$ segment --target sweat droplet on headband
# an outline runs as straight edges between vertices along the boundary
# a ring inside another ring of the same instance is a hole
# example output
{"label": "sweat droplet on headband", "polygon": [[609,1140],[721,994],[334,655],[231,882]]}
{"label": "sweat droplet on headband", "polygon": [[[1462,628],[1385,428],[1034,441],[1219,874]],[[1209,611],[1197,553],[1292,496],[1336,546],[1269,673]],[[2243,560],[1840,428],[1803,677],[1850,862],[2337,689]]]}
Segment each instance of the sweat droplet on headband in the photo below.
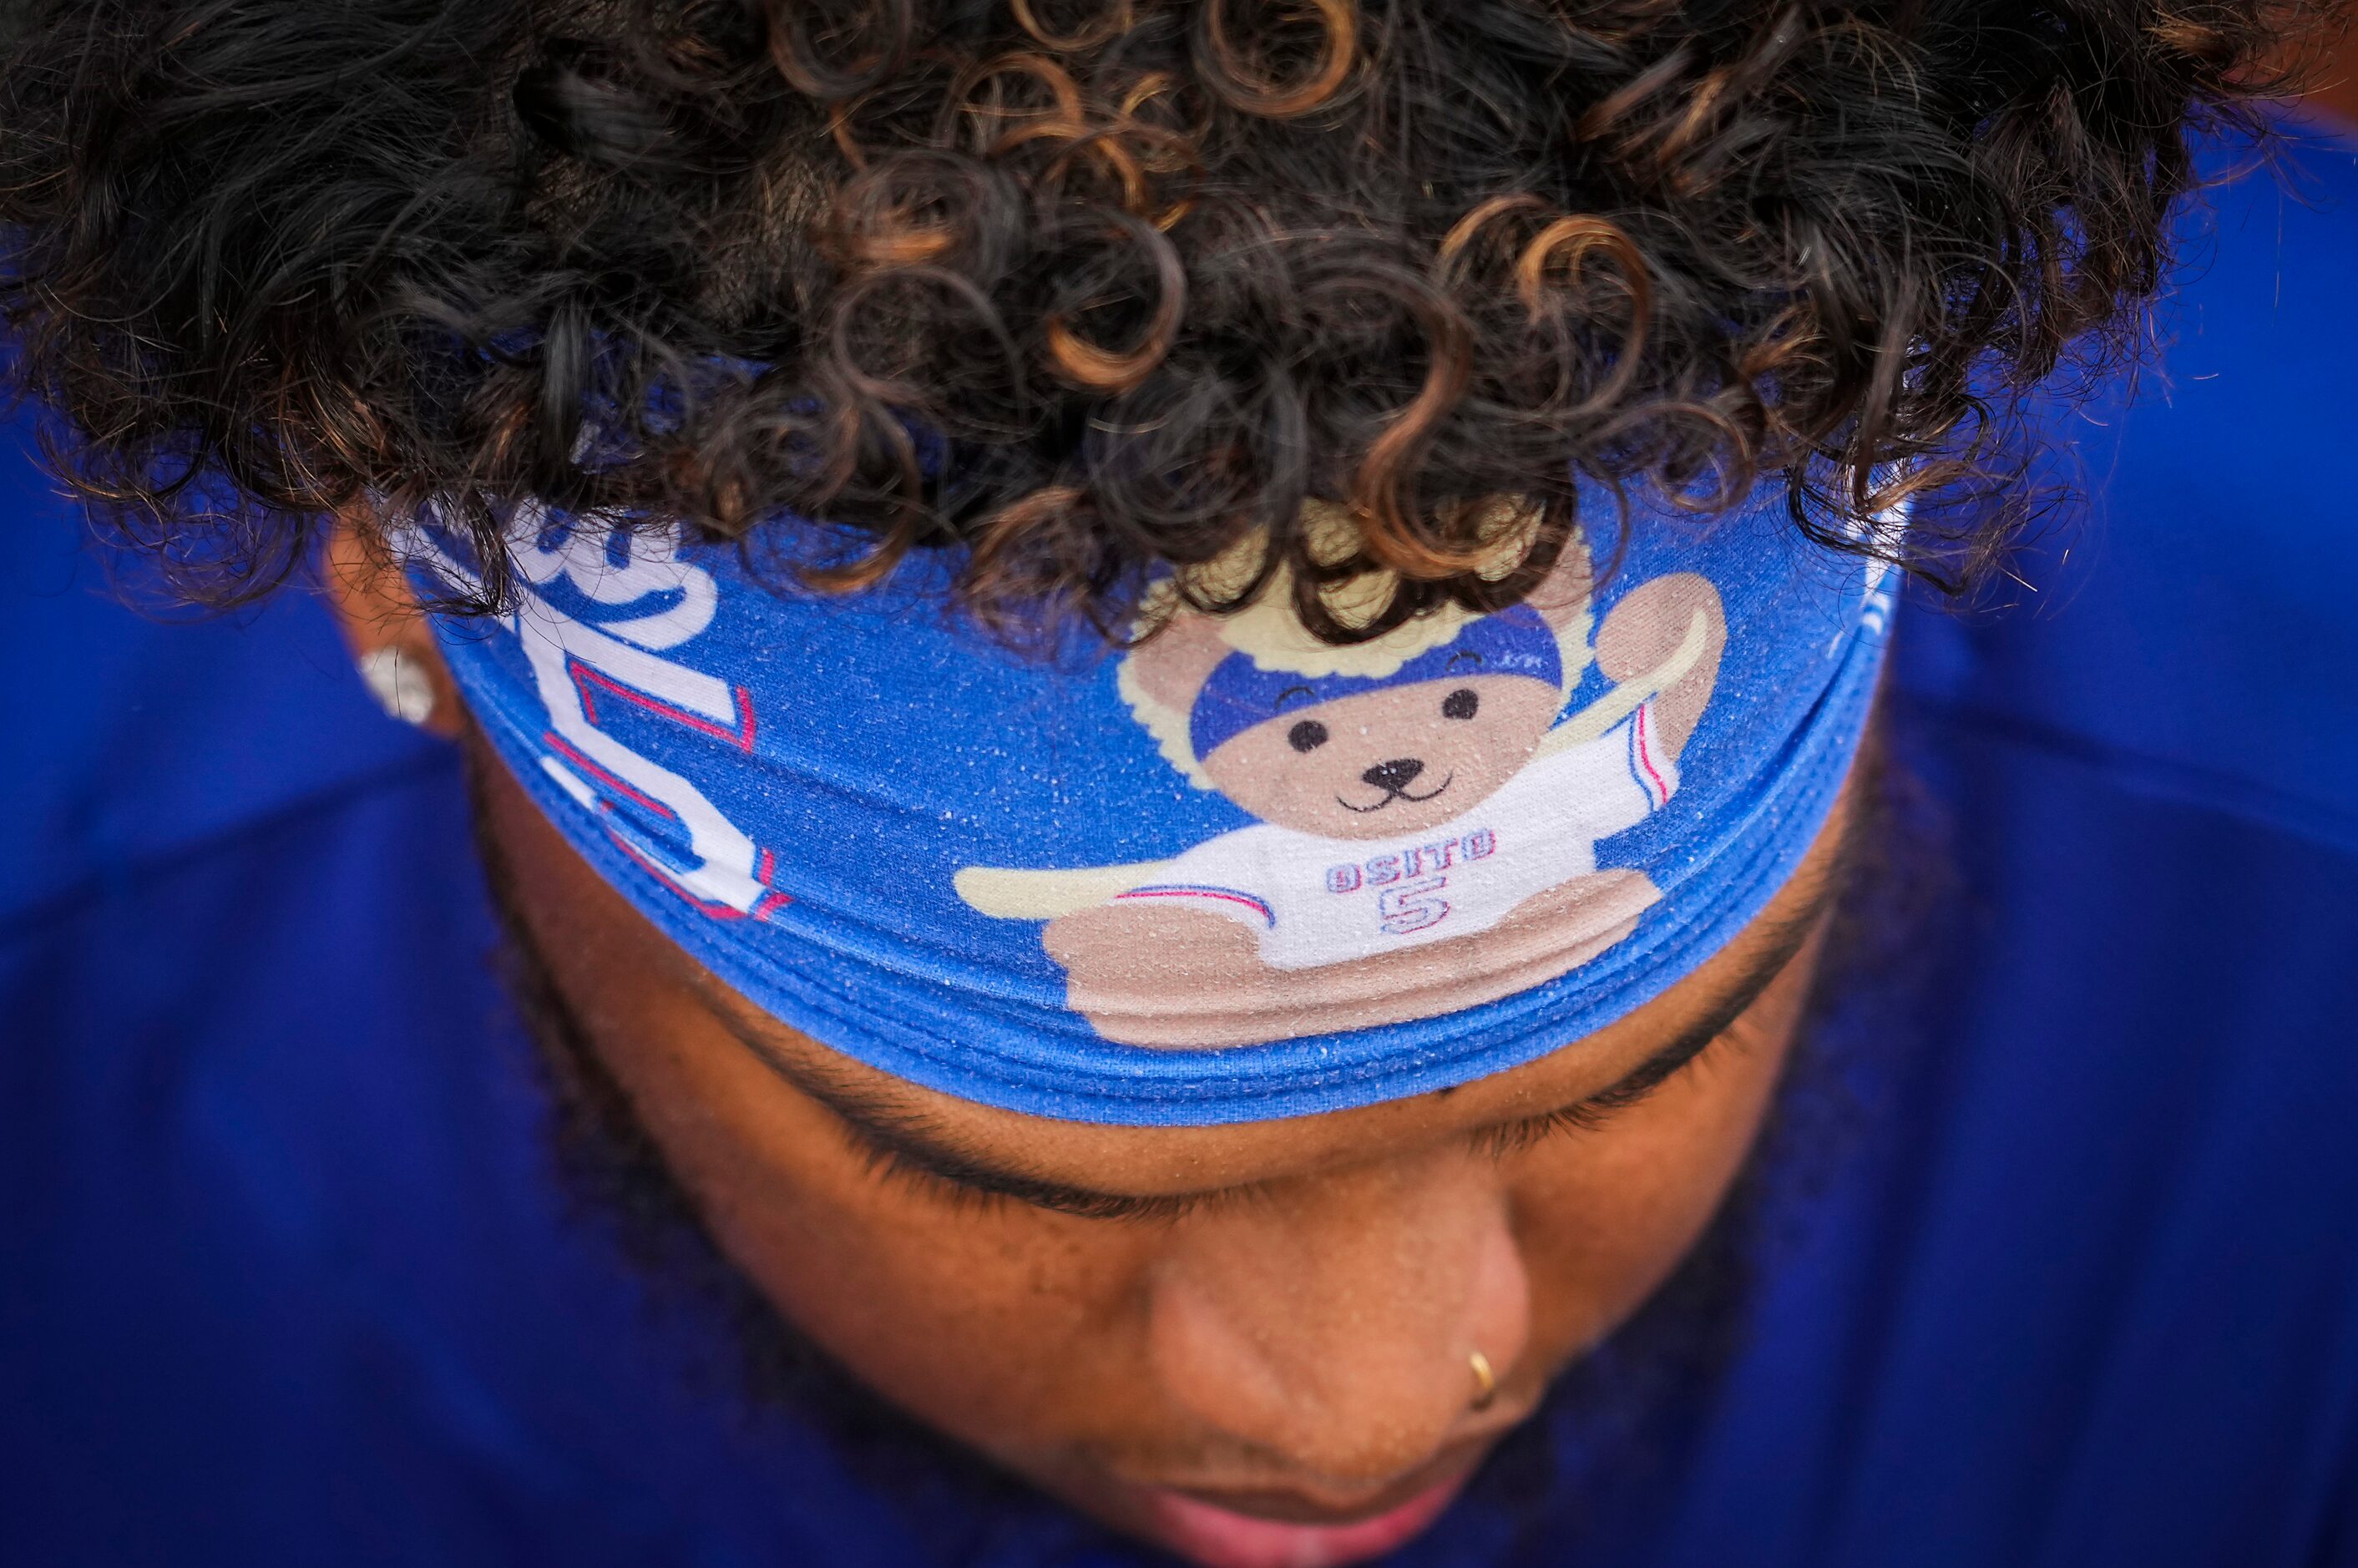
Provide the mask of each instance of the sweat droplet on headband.
{"label": "sweat droplet on headband", "polygon": [[[1180,611],[1139,647],[1043,663],[993,645],[943,611],[949,564],[917,558],[876,589],[832,598],[755,579],[737,549],[605,530],[527,503],[509,520],[522,600],[499,621],[437,622],[454,678],[489,741],[571,844],[659,928],[756,1006],[834,1049],[933,1089],[1022,1112],[1118,1125],[1206,1124],[1281,1118],[1374,1103],[1471,1080],[1540,1056],[1633,1011],[1695,968],[1759,912],[1802,859],[1861,740],[1892,602],[1883,566],[1809,547],[1768,500],[1707,524],[1640,511],[1602,585],[1579,535],[1528,602],[1487,616],[1448,608],[1349,648],[1318,643],[1293,618],[1283,583],[1235,617]],[[415,534],[419,571],[466,579],[428,519]]]}

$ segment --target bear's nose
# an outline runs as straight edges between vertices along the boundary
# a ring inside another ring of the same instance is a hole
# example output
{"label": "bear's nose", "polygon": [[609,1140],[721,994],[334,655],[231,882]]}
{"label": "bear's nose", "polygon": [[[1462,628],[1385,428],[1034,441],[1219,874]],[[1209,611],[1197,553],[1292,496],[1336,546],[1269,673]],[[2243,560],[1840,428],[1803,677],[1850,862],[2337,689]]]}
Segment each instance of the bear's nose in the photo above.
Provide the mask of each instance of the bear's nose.
{"label": "bear's nose", "polygon": [[1390,794],[1396,794],[1401,791],[1421,773],[1424,765],[1421,760],[1411,758],[1397,758],[1389,760],[1366,769],[1361,775],[1363,781]]}

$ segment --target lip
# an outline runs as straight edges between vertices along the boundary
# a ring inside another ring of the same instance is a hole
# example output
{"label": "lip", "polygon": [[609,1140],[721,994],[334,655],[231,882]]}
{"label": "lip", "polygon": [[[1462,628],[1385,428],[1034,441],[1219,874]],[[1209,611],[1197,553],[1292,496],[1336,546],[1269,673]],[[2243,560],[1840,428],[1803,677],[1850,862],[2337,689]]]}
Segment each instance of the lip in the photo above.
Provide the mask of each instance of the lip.
{"label": "lip", "polygon": [[[1281,1519],[1225,1506],[1195,1494],[1156,1486],[1141,1487],[1159,1542],[1204,1568],[1339,1568],[1391,1552],[1429,1528],[1457,1497],[1473,1472],[1469,1463],[1446,1478],[1373,1513],[1323,1521]],[[1256,1505],[1293,1511],[1278,1493],[1255,1497]]]}

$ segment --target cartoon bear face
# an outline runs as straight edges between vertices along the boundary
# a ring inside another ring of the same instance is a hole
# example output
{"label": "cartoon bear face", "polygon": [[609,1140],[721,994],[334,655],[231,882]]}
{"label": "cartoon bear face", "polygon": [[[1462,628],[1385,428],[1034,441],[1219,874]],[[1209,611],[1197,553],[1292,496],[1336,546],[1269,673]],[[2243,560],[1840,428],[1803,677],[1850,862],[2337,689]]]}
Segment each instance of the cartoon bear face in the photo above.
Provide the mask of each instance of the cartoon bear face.
{"label": "cartoon bear face", "polygon": [[1248,653],[1232,653],[1209,673],[1190,710],[1190,743],[1204,774],[1228,798],[1264,821],[1332,838],[1377,838],[1412,833],[1458,816],[1493,793],[1525,765],[1563,705],[1562,660],[1554,630],[1535,611],[1521,606],[1466,623],[1453,641],[1410,660],[1388,677],[1323,676],[1262,668]]}
{"label": "cartoon bear face", "polygon": [[[1283,571],[1249,608],[1222,618],[1167,606],[1155,633],[1127,654],[1120,670],[1121,692],[1170,762],[1199,787],[1217,791],[1261,821],[1326,838],[1373,839],[1414,833],[1463,814],[1496,792],[1529,762],[1592,658],[1589,555],[1575,534],[1547,579],[1522,603],[1486,614],[1448,605],[1359,644],[1330,645],[1311,637],[1293,613]],[[1502,514],[1502,548],[1513,548],[1536,514]],[[1347,624],[1351,605],[1328,604]]]}

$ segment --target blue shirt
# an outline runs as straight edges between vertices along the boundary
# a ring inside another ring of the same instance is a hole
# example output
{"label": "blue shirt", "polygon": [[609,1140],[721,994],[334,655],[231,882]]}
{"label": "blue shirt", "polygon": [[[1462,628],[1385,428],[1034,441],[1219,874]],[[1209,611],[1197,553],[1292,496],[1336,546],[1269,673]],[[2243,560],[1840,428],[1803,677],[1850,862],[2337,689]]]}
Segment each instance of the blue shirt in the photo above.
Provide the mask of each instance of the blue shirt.
{"label": "blue shirt", "polygon": [[[1636,1352],[1609,1348],[1586,1382],[1634,1367],[1628,1425],[1599,1427],[1594,1402],[1562,1402],[1402,1562],[1825,1567],[2358,1563],[2358,488],[2346,468],[2358,445],[2358,156],[2313,144],[2291,166],[2305,201],[2255,180],[2219,192],[2186,286],[2166,312],[2167,373],[2060,421],[2058,456],[2100,492],[2088,523],[2028,552],[2008,613],[1906,620],[1893,719],[1954,881],[1912,968],[1832,1021],[1817,1088],[1783,1130],[1744,1244],[1752,1267],[1735,1339],[1650,1403]],[[292,593],[231,622],[166,624],[124,611],[103,587],[70,511],[13,455],[4,470],[12,551],[0,571],[0,734],[10,738],[0,884],[0,1560],[28,1564],[1118,1563],[1144,1554],[1042,1499],[794,1408],[746,1406],[716,1312],[650,1291],[553,1174],[531,1053],[502,992],[454,756],[374,712],[317,601]]]}

